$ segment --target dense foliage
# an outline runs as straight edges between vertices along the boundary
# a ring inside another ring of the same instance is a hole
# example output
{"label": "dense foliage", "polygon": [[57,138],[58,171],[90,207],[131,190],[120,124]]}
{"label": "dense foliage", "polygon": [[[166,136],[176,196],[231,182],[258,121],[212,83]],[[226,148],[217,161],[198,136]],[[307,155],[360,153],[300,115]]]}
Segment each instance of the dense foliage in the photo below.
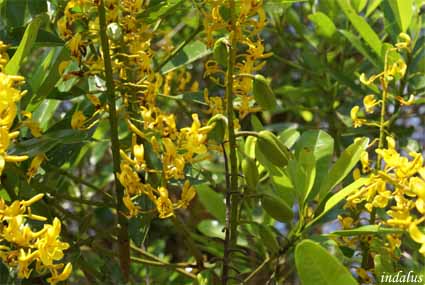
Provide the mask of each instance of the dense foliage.
{"label": "dense foliage", "polygon": [[255,0],[0,0],[0,284],[297,284],[312,285],[422,283],[425,278],[425,166],[424,162],[425,128],[425,0],[319,0],[315,1]]}

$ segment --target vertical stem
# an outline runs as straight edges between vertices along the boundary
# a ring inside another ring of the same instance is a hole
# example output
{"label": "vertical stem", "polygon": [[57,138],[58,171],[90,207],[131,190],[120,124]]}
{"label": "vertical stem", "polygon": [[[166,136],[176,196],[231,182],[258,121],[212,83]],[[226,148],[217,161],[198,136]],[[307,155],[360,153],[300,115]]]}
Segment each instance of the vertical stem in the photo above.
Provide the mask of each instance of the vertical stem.
{"label": "vertical stem", "polygon": [[[383,87],[382,96],[381,107],[380,120],[379,127],[380,125],[379,134],[379,138],[378,149],[382,149],[384,145],[385,124],[385,121],[386,105],[388,90],[388,85],[385,79],[381,79],[382,89]],[[378,155],[377,160],[377,169],[380,170],[381,168],[381,161],[382,159],[380,155]]]}
{"label": "vertical stem", "polygon": [[230,187],[228,187],[226,195],[226,233],[224,259],[222,277],[222,284],[226,285],[229,278],[229,268],[231,249],[236,245],[237,235],[238,211],[240,197],[236,195],[238,191],[238,173],[236,151],[236,139],[233,120],[234,120],[233,103],[233,86],[234,68],[236,57],[237,33],[236,29],[235,8],[235,0],[229,0],[230,20],[230,43],[227,62],[225,100],[226,98],[226,107],[228,122],[229,148],[230,176]]}
{"label": "vertical stem", "polygon": [[115,102],[115,90],[113,78],[113,74],[108,41],[106,30],[106,21],[104,1],[100,0],[98,8],[99,16],[100,32],[101,46],[103,54],[105,71],[106,83],[107,90],[106,91],[109,109],[109,114],[112,157],[113,157],[113,167],[115,183],[116,203],[116,210],[118,218],[118,224],[119,228],[118,239],[120,265],[125,281],[127,282],[129,278],[130,256],[128,230],[128,222],[125,216],[122,214],[124,210],[123,197],[124,191],[122,186],[118,179],[117,174],[120,170],[119,138],[118,137],[118,121]]}

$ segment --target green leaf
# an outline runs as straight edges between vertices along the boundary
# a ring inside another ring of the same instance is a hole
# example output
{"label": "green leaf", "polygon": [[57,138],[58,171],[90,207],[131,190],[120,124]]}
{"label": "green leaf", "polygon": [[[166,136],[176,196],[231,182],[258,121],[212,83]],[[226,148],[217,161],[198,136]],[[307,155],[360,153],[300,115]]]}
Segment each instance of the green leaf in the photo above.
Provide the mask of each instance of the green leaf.
{"label": "green leaf", "polygon": [[18,27],[23,25],[25,20],[25,15],[27,3],[27,1],[23,0],[5,0],[5,15],[7,20],[7,24],[12,27]]}
{"label": "green leaf", "polygon": [[316,176],[315,158],[313,152],[307,148],[302,149],[298,159],[296,160],[290,160],[288,166],[288,170],[292,183],[294,187],[299,200],[300,207],[303,208],[305,201],[309,195],[313,187]]}
{"label": "green leaf", "polygon": [[315,167],[317,180],[316,180],[314,189],[311,193],[307,200],[307,201],[315,196],[319,190],[319,186],[320,186],[323,179],[327,175],[329,166],[331,162],[333,154],[334,146],[334,141],[332,137],[324,131],[320,130],[312,130],[303,133],[295,147],[295,154],[300,162],[300,154],[302,150],[307,149],[312,151],[312,157],[316,163]]}
{"label": "green leaf", "polygon": [[59,106],[61,101],[57,100],[44,100],[40,105],[33,113],[33,119],[38,122],[39,122],[41,129],[44,130],[48,128],[50,121],[52,118],[56,110]]}
{"label": "green leaf", "polygon": [[368,5],[365,16],[367,17],[373,13],[376,9],[381,4],[382,0],[371,0]]}
{"label": "green leaf", "polygon": [[358,15],[351,5],[349,0],[337,0],[341,8],[350,21],[351,23],[361,36],[377,55],[380,55],[382,44],[378,36],[365,20],[365,19]]}
{"label": "green leaf", "polygon": [[31,82],[33,86],[33,95],[30,99],[29,103],[25,110],[31,112],[35,110],[50,93],[50,92],[54,90],[56,83],[60,80],[61,76],[58,71],[59,64],[63,61],[68,59],[70,55],[68,49],[61,47],[53,48],[43,62],[42,67],[37,69],[37,72],[34,76],[34,78]]}
{"label": "green leaf", "polygon": [[353,45],[355,49],[359,52],[366,58],[376,67],[380,66],[379,65],[374,56],[370,54],[370,52],[364,46],[364,45],[359,38],[350,32],[346,30],[339,30],[340,33]]}
{"label": "green leaf", "polygon": [[154,22],[160,18],[176,11],[174,10],[183,4],[181,4],[182,0],[167,0],[165,1],[153,1],[151,2],[155,4],[148,5],[150,6],[136,17],[139,19],[143,19],[143,21],[149,24]]}
{"label": "green leaf", "polygon": [[[322,201],[322,203],[325,203],[323,210],[313,221],[309,223],[309,225],[305,227],[307,228],[309,227],[318,221],[330,211],[344,199],[352,193],[357,190],[369,181],[369,179],[367,178],[359,178],[344,188],[340,190],[334,194],[325,202]],[[320,204],[319,207],[320,209]]]}
{"label": "green leaf", "polygon": [[280,133],[278,137],[281,142],[289,149],[296,143],[300,136],[300,132],[295,128],[297,127],[291,127],[284,130]]}
{"label": "green leaf", "polygon": [[295,260],[297,271],[303,285],[354,285],[358,284],[351,274],[349,270],[325,249],[318,244],[310,240],[304,240],[296,246],[295,253]]}
{"label": "green leaf", "polygon": [[392,10],[396,20],[397,24],[399,27],[401,32],[406,32],[411,22],[413,14],[413,0],[390,0],[392,1],[388,1],[388,3]]}
{"label": "green leaf", "polygon": [[330,18],[325,14],[321,12],[317,12],[308,16],[308,17],[314,24],[318,35],[328,38],[330,38],[335,34],[336,30],[336,28],[334,24]]}
{"label": "green leaf", "polygon": [[256,115],[251,115],[250,118],[251,125],[254,131],[258,132],[264,130],[264,126],[263,125]]}
{"label": "green leaf", "polygon": [[225,224],[225,211],[226,211],[224,202],[224,198],[221,194],[216,192],[205,184],[198,185],[194,185],[197,191],[197,195],[200,201],[204,206],[210,214],[211,213],[220,223]]}
{"label": "green leaf", "polygon": [[207,220],[202,220],[197,226],[198,230],[205,235],[209,237],[224,239],[225,238],[225,234],[223,231],[223,225],[218,222],[219,221],[206,219]]}
{"label": "green leaf", "polygon": [[368,1],[369,0],[351,0],[353,5],[353,6],[358,13],[360,13],[365,7]]}
{"label": "green leaf", "polygon": [[267,213],[273,218],[278,221],[283,222],[290,222],[293,218],[293,214],[292,210],[287,204],[287,203],[276,195],[271,193],[265,193],[262,197],[261,202],[262,206]]}
{"label": "green leaf", "polygon": [[322,199],[324,197],[339,183],[350,173],[359,160],[361,155],[365,149],[368,143],[369,139],[367,138],[363,138],[347,147],[341,155],[337,160],[330,170],[326,178],[322,183],[320,189],[319,195]]}
{"label": "green leaf", "polygon": [[164,74],[179,68],[180,67],[191,63],[212,53],[212,51],[206,47],[204,43],[200,41],[194,41],[187,45],[181,50],[168,62],[161,68],[160,73]]}
{"label": "green leaf", "polygon": [[351,229],[334,231],[328,234],[325,235],[328,236],[334,236],[332,235],[341,236],[354,236],[358,235],[375,234],[386,234],[403,233],[403,229],[391,228],[385,228],[379,225],[367,225]]}
{"label": "green leaf", "polygon": [[5,67],[5,73],[12,75],[18,74],[21,65],[23,61],[29,54],[35,42],[41,22],[41,18],[35,18],[27,27],[24,34],[22,39],[15,53]]}

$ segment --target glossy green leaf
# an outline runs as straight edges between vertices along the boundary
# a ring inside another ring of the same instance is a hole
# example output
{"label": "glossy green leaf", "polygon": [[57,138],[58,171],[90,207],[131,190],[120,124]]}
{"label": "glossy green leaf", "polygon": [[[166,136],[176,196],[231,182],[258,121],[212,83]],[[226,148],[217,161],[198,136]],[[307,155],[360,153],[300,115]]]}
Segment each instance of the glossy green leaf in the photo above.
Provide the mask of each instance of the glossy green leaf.
{"label": "glossy green leaf", "polygon": [[164,1],[159,1],[151,2],[153,3],[147,7],[149,8],[146,9],[136,17],[139,19],[143,19],[146,23],[152,23],[159,19],[160,18],[168,15],[171,13],[175,12],[175,9],[181,7],[182,3],[181,5],[182,0],[162,0]]}
{"label": "glossy green leaf", "polygon": [[28,25],[26,29],[22,39],[15,53],[5,67],[5,71],[7,74],[14,75],[18,74],[21,65],[23,61],[29,54],[35,42],[41,22],[41,18],[34,18]]}
{"label": "glossy green leaf", "polygon": [[352,2],[353,8],[359,13],[363,10],[368,2],[368,0],[351,0]]}
{"label": "glossy green leaf", "polygon": [[300,136],[300,133],[296,128],[292,127],[284,130],[280,133],[278,137],[281,142],[289,149],[296,143]]}
{"label": "glossy green leaf", "polygon": [[350,0],[337,0],[342,10],[348,18],[354,27],[361,36],[377,55],[380,55],[382,44],[378,36],[363,17],[359,16],[350,4]]}
{"label": "glossy green leaf", "polygon": [[347,236],[352,236],[370,234],[386,234],[403,233],[403,229],[391,228],[386,228],[379,225],[367,225],[351,229],[334,231],[326,235]]}
{"label": "glossy green leaf", "polygon": [[212,53],[212,51],[206,47],[204,43],[200,41],[193,41],[187,45],[181,50],[168,62],[161,68],[160,73],[164,74],[179,68],[180,67],[191,63]]}
{"label": "glossy green leaf", "polygon": [[328,251],[318,244],[310,240],[304,240],[296,246],[295,253],[295,262],[298,274],[301,280],[302,285],[354,285],[358,284],[349,271],[337,258],[331,255]]}
{"label": "glossy green leaf", "polygon": [[379,67],[379,64],[375,58],[377,58],[373,55],[369,52],[369,51],[364,45],[359,38],[350,32],[346,30],[339,30],[340,33],[352,44],[355,49],[359,52],[372,63],[375,67]]}
{"label": "glossy green leaf", "polygon": [[221,194],[216,192],[205,184],[201,184],[199,185],[194,185],[197,191],[197,195],[200,201],[207,211],[213,215],[217,220],[223,224],[225,223],[225,211],[226,211],[224,202],[224,198]]}
{"label": "glossy green leaf", "polygon": [[223,230],[223,224],[220,224],[218,221],[205,219],[200,222],[197,226],[198,230],[205,235],[209,237],[224,239],[225,238],[225,234]]}
{"label": "glossy green leaf", "polygon": [[288,171],[294,188],[299,200],[300,207],[303,207],[305,201],[313,188],[316,176],[316,163],[314,155],[312,150],[306,148],[302,149],[298,160],[290,160],[288,166]]}
{"label": "glossy green leaf", "polygon": [[382,0],[373,0],[369,1],[365,16],[367,17],[373,13],[379,6],[381,4]]}
{"label": "glossy green leaf", "polygon": [[37,109],[37,108],[50,93],[50,92],[54,90],[55,86],[61,77],[58,71],[58,68],[61,62],[68,59],[70,55],[67,49],[62,47],[58,47],[51,50],[49,54],[42,63],[42,67],[38,69],[36,74],[33,76],[37,77],[32,81],[33,89],[33,95],[30,99],[29,103],[26,108],[26,110],[31,112]]}
{"label": "glossy green leaf", "polygon": [[292,209],[288,206],[286,202],[276,195],[271,193],[265,193],[262,197],[261,202],[262,206],[267,213],[273,218],[278,221],[283,222],[290,222],[293,218],[293,213]]}
{"label": "glossy green leaf", "polygon": [[388,1],[388,3],[392,10],[396,20],[401,32],[406,32],[411,22],[413,14],[413,0],[390,0],[392,1]]}
{"label": "glossy green leaf", "polygon": [[322,199],[325,196],[339,183],[348,175],[360,159],[361,155],[366,148],[368,144],[369,138],[362,138],[345,149],[330,170],[326,178],[322,183],[320,189],[319,195]]}
{"label": "glossy green leaf", "polygon": [[318,221],[342,201],[352,193],[357,190],[368,182],[370,180],[367,178],[359,178],[352,183],[340,190],[334,194],[326,201],[322,211],[309,225],[308,227],[312,225]]}
{"label": "glossy green leaf", "polygon": [[336,28],[332,20],[325,14],[321,12],[317,12],[315,13],[308,16],[308,17],[314,24],[318,35],[328,38],[330,38],[335,34],[336,30]]}
{"label": "glossy green leaf", "polygon": [[49,126],[50,121],[55,113],[60,104],[60,100],[44,100],[40,105],[33,113],[33,120],[39,122],[41,129],[44,130]]}
{"label": "glossy green leaf", "polygon": [[324,177],[326,177],[332,159],[334,147],[334,141],[332,137],[324,131],[320,130],[312,130],[303,133],[297,143],[295,147],[295,154],[300,162],[300,153],[305,149],[310,150],[312,154],[311,158],[315,160],[316,164],[315,169],[317,179],[315,183],[315,190],[311,194],[309,198],[313,197],[318,193],[320,185]]}

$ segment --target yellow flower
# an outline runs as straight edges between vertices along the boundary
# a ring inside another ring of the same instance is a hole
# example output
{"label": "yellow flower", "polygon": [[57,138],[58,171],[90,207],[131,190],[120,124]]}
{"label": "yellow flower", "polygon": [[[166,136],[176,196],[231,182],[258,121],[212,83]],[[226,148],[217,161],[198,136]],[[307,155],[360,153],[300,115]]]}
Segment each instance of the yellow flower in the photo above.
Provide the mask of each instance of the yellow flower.
{"label": "yellow flower", "polygon": [[365,106],[365,111],[368,113],[373,113],[374,107],[380,103],[375,99],[375,98],[373,94],[371,94],[366,96],[365,96],[363,100],[364,108]]}
{"label": "yellow flower", "polygon": [[377,75],[374,75],[369,78],[366,78],[366,75],[363,73],[362,73],[359,78],[360,82],[364,84],[365,85],[369,85],[373,83],[378,77],[382,75],[382,73]]}
{"label": "yellow flower", "polygon": [[30,168],[27,171],[27,177],[28,177],[27,181],[29,182],[32,178],[37,172],[44,160],[47,160],[47,158],[45,154],[43,153],[36,155],[31,162]]}
{"label": "yellow flower", "polygon": [[360,162],[361,160],[362,168],[362,172],[365,173],[369,172],[370,170],[369,161],[369,157],[368,152],[364,151],[361,155]]}
{"label": "yellow flower", "polygon": [[137,162],[139,165],[143,165],[145,163],[144,156],[144,148],[143,144],[139,144],[141,145],[134,145],[133,148],[133,153]]}
{"label": "yellow flower", "polygon": [[173,205],[171,201],[168,196],[168,191],[165,187],[161,187],[158,189],[159,195],[159,196],[155,202],[157,210],[159,214],[159,218],[163,219],[166,218],[170,217],[174,215],[173,209]]}
{"label": "yellow flower", "polygon": [[183,186],[181,197],[181,207],[183,208],[187,208],[191,200],[195,197],[196,193],[196,192],[195,188],[191,185],[190,184],[189,180],[186,180]]}
{"label": "yellow flower", "polygon": [[342,225],[343,229],[349,229],[353,228],[353,224],[354,220],[353,218],[348,216],[346,217],[344,217],[340,215],[338,215],[338,219],[339,221]]}
{"label": "yellow flower", "polygon": [[353,124],[355,128],[360,127],[364,124],[367,122],[365,121],[367,120],[358,118],[358,113],[360,109],[360,107],[358,106],[354,106],[351,110],[350,115],[353,122]]}
{"label": "yellow flower", "polygon": [[65,242],[61,242],[59,239],[59,235],[61,231],[61,223],[58,218],[54,218],[52,225],[44,225],[44,228],[47,229],[45,234],[36,241],[35,245],[39,252],[39,256],[44,265],[52,265],[54,261],[62,259],[64,255],[63,250],[69,249],[69,244]]}
{"label": "yellow flower", "polygon": [[398,36],[401,41],[395,44],[395,45],[399,50],[402,49],[408,49],[408,51],[410,51],[411,45],[411,39],[409,35],[405,33],[400,33],[399,36]]}
{"label": "yellow flower", "polygon": [[71,123],[71,127],[74,129],[81,129],[83,126],[87,118],[86,117],[83,113],[82,111],[75,111],[72,116]]}
{"label": "yellow flower", "polygon": [[82,37],[80,33],[76,33],[71,39],[68,43],[71,55],[77,58],[80,58],[81,54],[80,48],[83,46]]}
{"label": "yellow flower", "polygon": [[391,77],[395,77],[400,78],[404,77],[407,67],[407,66],[403,60],[401,58],[394,63],[392,65],[386,74]]}
{"label": "yellow flower", "polygon": [[406,102],[403,97],[399,96],[396,97],[396,98],[400,103],[403,106],[410,106],[414,104],[415,104],[415,97],[412,93],[409,97],[409,98]]}
{"label": "yellow flower", "polygon": [[425,234],[418,228],[416,223],[414,222],[412,223],[410,223],[409,230],[408,228],[409,234],[414,241],[421,244],[425,244]]}
{"label": "yellow flower", "polygon": [[53,276],[47,279],[48,282],[52,285],[53,285],[59,282],[64,281],[69,278],[69,277],[72,272],[72,265],[71,263],[67,263],[63,271],[59,274],[57,274],[57,272],[56,267],[53,271]]}
{"label": "yellow flower", "polygon": [[124,195],[123,200],[123,202],[125,206],[129,211],[129,217],[133,217],[137,216],[140,211],[140,207],[135,205],[131,199],[129,195]]}

